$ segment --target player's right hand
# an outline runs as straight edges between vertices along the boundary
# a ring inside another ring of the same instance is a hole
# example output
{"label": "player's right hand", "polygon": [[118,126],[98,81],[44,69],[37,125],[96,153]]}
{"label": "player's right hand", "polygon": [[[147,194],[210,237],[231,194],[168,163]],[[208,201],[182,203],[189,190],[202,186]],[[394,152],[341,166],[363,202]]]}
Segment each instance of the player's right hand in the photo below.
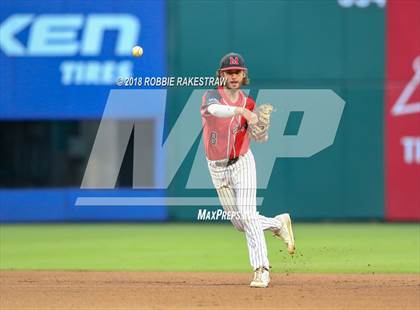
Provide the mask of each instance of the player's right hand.
{"label": "player's right hand", "polygon": [[242,115],[243,113],[243,117],[244,116],[248,123],[248,125],[255,125],[258,121],[258,116],[253,112],[247,109],[244,109]]}

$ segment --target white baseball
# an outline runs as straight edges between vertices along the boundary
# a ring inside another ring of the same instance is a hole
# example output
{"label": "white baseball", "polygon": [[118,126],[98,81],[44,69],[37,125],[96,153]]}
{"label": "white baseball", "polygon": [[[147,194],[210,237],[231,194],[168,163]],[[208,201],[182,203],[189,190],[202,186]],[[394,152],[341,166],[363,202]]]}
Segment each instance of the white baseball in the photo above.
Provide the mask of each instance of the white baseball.
{"label": "white baseball", "polygon": [[143,48],[139,46],[134,46],[132,49],[132,55],[135,57],[139,57],[143,55]]}

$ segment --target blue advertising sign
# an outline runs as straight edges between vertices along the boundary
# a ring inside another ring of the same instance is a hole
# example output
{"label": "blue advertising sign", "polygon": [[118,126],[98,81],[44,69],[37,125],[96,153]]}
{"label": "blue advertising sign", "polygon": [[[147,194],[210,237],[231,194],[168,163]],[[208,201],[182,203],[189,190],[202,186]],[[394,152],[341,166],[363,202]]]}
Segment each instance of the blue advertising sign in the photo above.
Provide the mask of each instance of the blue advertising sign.
{"label": "blue advertising sign", "polygon": [[[165,76],[165,1],[119,1],[105,0],[88,2],[83,0],[61,1],[54,0],[34,1],[5,0],[0,2],[0,119],[68,119],[101,118],[110,89],[116,88],[116,80],[120,77],[143,76]],[[132,57],[132,48],[137,45],[142,46],[144,53],[142,57]]]}

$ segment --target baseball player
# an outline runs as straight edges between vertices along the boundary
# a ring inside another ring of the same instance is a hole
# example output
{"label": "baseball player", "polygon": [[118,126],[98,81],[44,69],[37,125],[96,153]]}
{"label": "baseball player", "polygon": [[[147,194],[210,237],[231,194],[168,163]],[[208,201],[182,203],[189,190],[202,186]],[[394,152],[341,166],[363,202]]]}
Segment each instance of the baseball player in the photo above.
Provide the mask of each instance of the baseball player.
{"label": "baseball player", "polygon": [[291,221],[289,214],[282,214],[272,218],[259,215],[256,208],[256,168],[254,158],[250,148],[250,138],[259,141],[267,141],[267,128],[263,129],[263,135],[258,124],[262,121],[267,121],[269,114],[263,116],[253,112],[255,108],[255,101],[241,91],[241,85],[249,85],[248,72],[241,54],[229,53],[221,59],[218,75],[226,80],[225,86],[221,86],[214,90],[207,91],[203,97],[201,107],[201,114],[203,126],[203,136],[206,156],[211,177],[222,206],[227,213],[237,215],[231,217],[231,221],[235,228],[245,233],[251,266],[254,270],[254,277],[250,284],[251,287],[267,287],[270,281],[269,272],[269,263],[264,231],[268,229],[272,231],[274,235],[284,241],[290,254],[294,254],[295,246]]}

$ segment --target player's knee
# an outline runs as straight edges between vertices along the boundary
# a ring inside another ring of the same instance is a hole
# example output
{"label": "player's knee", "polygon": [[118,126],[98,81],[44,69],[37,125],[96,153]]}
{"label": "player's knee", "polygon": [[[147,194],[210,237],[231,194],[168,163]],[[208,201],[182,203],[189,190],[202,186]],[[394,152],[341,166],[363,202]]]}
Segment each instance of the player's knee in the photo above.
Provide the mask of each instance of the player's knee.
{"label": "player's knee", "polygon": [[241,215],[241,222],[243,226],[249,226],[255,224],[258,220],[258,214],[255,212],[243,212]]}
{"label": "player's knee", "polygon": [[250,217],[252,218],[248,218],[246,217],[241,220],[241,226],[242,226],[244,230],[253,228],[254,227],[258,227],[258,223],[259,224],[257,219]]}

